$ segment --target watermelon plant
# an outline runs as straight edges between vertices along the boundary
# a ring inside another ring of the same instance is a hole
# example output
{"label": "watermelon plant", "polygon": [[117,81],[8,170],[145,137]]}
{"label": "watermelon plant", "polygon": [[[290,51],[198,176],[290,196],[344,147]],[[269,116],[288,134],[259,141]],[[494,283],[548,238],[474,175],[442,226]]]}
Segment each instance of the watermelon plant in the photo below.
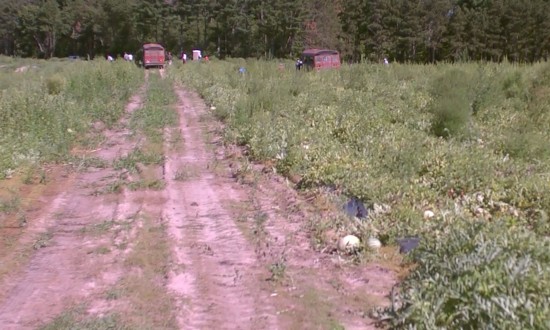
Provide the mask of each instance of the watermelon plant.
{"label": "watermelon plant", "polygon": [[[360,221],[342,215],[311,219],[312,244],[320,251],[333,251],[322,246],[337,245],[333,235],[353,234],[365,242],[374,236],[384,245],[396,244],[401,237],[418,237],[421,243],[408,260],[415,266],[409,276],[396,288],[392,307],[377,312],[383,326],[400,329],[550,329],[550,270],[549,266],[550,158],[549,135],[550,129],[550,64],[521,65],[484,63],[442,64],[431,66],[393,64],[389,66],[366,63],[342,67],[339,71],[303,73],[290,70],[281,72],[275,62],[231,60],[201,65],[192,63],[176,78],[198,90],[226,124],[225,138],[246,148],[254,161],[270,161],[282,175],[297,175],[301,178],[299,189],[336,192],[342,195],[331,199],[338,207],[348,195],[356,197],[370,208],[368,217]],[[246,66],[246,74],[239,74],[237,68]],[[373,249],[361,249],[362,253],[371,254]]]}

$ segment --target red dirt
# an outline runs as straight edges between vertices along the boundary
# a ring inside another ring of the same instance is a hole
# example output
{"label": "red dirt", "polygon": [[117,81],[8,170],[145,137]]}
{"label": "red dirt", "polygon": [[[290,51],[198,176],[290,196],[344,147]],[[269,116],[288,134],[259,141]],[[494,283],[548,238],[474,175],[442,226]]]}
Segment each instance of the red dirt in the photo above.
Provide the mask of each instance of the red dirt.
{"label": "red dirt", "polygon": [[[38,198],[32,210],[27,212],[28,225],[18,242],[20,248],[8,253],[0,253],[0,261],[18,259],[18,253],[28,253],[29,257],[20,262],[21,266],[0,279],[0,287],[5,294],[0,296],[0,329],[36,329],[77,304],[85,301],[89,315],[106,315],[113,311],[124,312],[120,302],[105,299],[105,292],[114,286],[130,270],[124,261],[133,248],[133,241],[139,226],[137,215],[146,213],[163,224],[170,241],[171,259],[167,279],[159,281],[174,299],[174,311],[179,329],[331,329],[340,325],[348,329],[369,329],[374,327],[367,314],[369,307],[387,303],[386,296],[396,280],[393,272],[377,264],[355,265],[346,257],[314,251],[311,247],[308,220],[316,212],[307,201],[279,176],[252,169],[245,180],[236,180],[235,169],[242,158],[233,158],[236,148],[228,149],[219,141],[219,124],[209,117],[207,107],[197,94],[182,87],[175,87],[179,125],[165,130],[164,145],[165,163],[156,170],[166,184],[161,191],[124,189],[119,193],[97,194],[122,177],[132,181],[132,174],[114,170],[111,166],[61,175],[50,183],[45,195]],[[141,105],[141,99],[145,92],[146,85],[128,103],[126,116],[115,129],[104,132],[106,140],[102,148],[90,154],[110,162],[142,144],[144,140],[131,137],[127,125],[128,116]],[[101,228],[107,220],[116,224],[102,235],[83,235],[92,228]],[[35,250],[30,248],[45,231],[48,239]],[[183,142],[177,149],[172,143],[180,134]],[[125,226],[136,227],[131,230],[121,230]],[[103,248],[105,253],[94,252]]]}

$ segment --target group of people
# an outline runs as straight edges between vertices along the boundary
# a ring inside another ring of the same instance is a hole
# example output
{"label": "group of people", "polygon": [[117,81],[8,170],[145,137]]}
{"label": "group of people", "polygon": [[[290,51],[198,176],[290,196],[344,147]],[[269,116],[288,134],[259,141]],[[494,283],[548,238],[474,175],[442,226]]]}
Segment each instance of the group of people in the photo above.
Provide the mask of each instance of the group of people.
{"label": "group of people", "polygon": [[127,61],[133,61],[133,55],[126,52],[124,54],[124,60]]}
{"label": "group of people", "polygon": [[[125,51],[123,57],[125,61],[133,61],[134,59],[133,55],[126,52]],[[115,59],[112,55],[108,54],[106,58],[109,62],[111,62],[115,61]]]}
{"label": "group of people", "polygon": [[[132,61],[134,60],[134,56],[130,53],[124,52],[123,56],[125,61]],[[182,60],[183,64],[187,63],[188,58],[186,53],[182,51],[179,58]],[[167,52],[166,55],[166,59],[169,65],[172,64],[173,56],[171,52]],[[199,53],[199,56],[198,61],[203,60],[206,62],[210,61],[208,56],[202,57]],[[109,62],[113,62],[115,59],[113,56],[109,54],[106,58]]]}
{"label": "group of people", "polygon": [[[179,58],[182,60],[183,64],[185,64],[186,63],[188,59],[187,54],[183,51],[182,51]],[[208,62],[209,60],[209,59],[208,55],[207,55],[203,57],[202,56],[201,54],[198,54],[198,59],[199,61],[203,61]]]}

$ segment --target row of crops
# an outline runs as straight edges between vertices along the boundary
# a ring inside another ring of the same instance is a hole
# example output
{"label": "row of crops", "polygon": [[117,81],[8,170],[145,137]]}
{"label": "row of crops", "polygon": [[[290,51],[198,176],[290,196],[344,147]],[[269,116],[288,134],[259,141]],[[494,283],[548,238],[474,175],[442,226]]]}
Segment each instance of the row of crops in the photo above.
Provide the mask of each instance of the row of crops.
{"label": "row of crops", "polygon": [[113,64],[105,62],[69,61],[37,61],[0,57],[0,179],[10,177],[23,168],[35,166],[46,161],[61,161],[70,156],[71,148],[77,143],[95,143],[88,140],[87,133],[96,121],[112,126],[124,111],[124,106],[130,96],[143,81],[143,71],[128,63]]}
{"label": "row of crops", "polygon": [[[300,188],[329,187],[346,195],[359,198],[368,205],[384,212],[371,212],[367,220],[355,229],[360,237],[378,236],[384,244],[394,244],[397,237],[422,236],[422,245],[410,256],[416,266],[396,294],[393,307],[378,312],[394,327],[427,329],[440,328],[550,328],[550,224],[547,219],[550,208],[550,64],[544,63],[526,66],[503,63],[380,66],[368,64],[347,66],[338,71],[316,72],[296,72],[288,65],[285,71],[275,62],[234,60],[226,62],[192,63],[179,68],[175,75],[184,83],[196,88],[213,107],[216,115],[227,123],[226,140],[248,147],[251,158],[260,161],[274,161],[279,173],[301,177]],[[434,217],[423,217],[425,210],[433,211]]]}

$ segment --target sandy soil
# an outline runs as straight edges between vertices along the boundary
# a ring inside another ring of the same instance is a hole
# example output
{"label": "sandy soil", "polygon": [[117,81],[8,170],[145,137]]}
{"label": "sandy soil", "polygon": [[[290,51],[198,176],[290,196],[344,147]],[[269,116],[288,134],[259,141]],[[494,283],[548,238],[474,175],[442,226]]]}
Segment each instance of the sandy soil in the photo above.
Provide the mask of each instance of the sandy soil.
{"label": "sandy soil", "polygon": [[174,255],[182,271],[173,275],[169,285],[176,293],[182,310],[179,316],[180,328],[196,329],[219,328],[248,329],[278,329],[274,308],[269,304],[270,292],[261,290],[259,283],[266,276],[264,267],[256,261],[254,249],[245,238],[232,218],[230,212],[224,208],[228,201],[239,202],[242,198],[242,192],[227,178],[220,178],[209,169],[213,154],[205,145],[203,133],[205,125],[200,119],[200,115],[205,112],[204,103],[194,94],[180,88],[176,90],[179,101],[177,106],[180,117],[179,129],[173,130],[169,134],[182,134],[184,143],[182,152],[175,151],[169,152],[166,164],[166,173],[168,178],[175,177],[178,171],[187,171],[188,175],[183,181],[169,180],[166,189],[168,199],[164,214],[168,220],[170,232],[174,238]]}
{"label": "sandy soil", "polygon": [[[173,300],[172,306],[178,329],[331,329],[339,326],[349,329],[374,329],[367,312],[370,307],[387,303],[387,294],[396,280],[394,272],[378,264],[354,264],[347,258],[334,253],[313,251],[306,221],[317,212],[307,200],[282,178],[257,166],[252,166],[247,178],[235,174],[244,158],[238,148],[224,146],[219,137],[220,127],[208,114],[208,109],[198,95],[181,86],[174,86],[178,100],[175,108],[179,116],[179,125],[164,131],[164,163],[153,171],[166,182],[162,190],[122,190],[117,193],[100,193],[122,178],[132,181],[132,174],[106,166],[79,171],[59,170],[27,213],[28,225],[18,239],[17,247],[0,254],[2,264],[26,254],[19,265],[0,279],[0,329],[35,329],[71,308],[85,301],[89,315],[107,315],[112,311],[124,312],[123,303],[105,299],[105,292],[116,286],[123,276],[134,270],[124,261],[134,248],[133,244],[140,227],[140,213],[157,220],[165,230],[171,252],[169,271],[159,282]],[[105,141],[92,155],[110,163],[144,143],[144,139],[130,135],[127,118],[141,106],[147,83],[128,102],[127,114],[114,129],[104,131]]]}

